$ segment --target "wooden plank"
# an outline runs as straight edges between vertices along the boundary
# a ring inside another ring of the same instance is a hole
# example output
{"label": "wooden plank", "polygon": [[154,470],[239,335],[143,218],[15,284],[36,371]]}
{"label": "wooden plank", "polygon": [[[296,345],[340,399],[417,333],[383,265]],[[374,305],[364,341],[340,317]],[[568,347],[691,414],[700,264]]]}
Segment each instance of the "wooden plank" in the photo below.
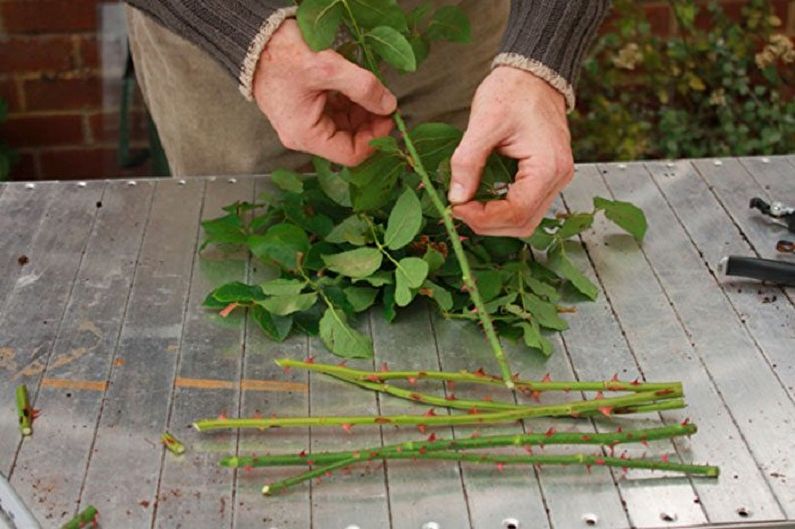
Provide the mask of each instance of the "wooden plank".
{"label": "wooden plank", "polygon": [[[616,374],[623,380],[643,379],[643,375],[618,323],[615,318],[609,297],[602,286],[599,298],[594,302],[576,304],[576,314],[569,319],[571,326],[562,336],[578,380],[605,380]],[[614,475],[633,527],[659,527],[665,514],[676,513],[676,520],[665,522],[666,526],[695,526],[706,522],[706,517],[699,504],[693,501],[697,496],[690,482],[685,479],[650,480],[648,472],[626,472],[615,471]],[[616,429],[616,423],[626,429],[658,426],[661,422],[658,413],[640,418],[603,420],[597,422],[598,429],[604,432]],[[568,254],[579,270],[583,271],[590,280],[599,286],[599,280],[583,246],[572,244],[567,248]],[[656,442],[647,447],[627,447],[629,457],[653,457],[674,452],[674,445],[669,442]],[[599,241],[602,234],[597,232],[592,240]],[[601,508],[592,512],[600,518]]]}
{"label": "wooden plank", "polygon": [[[731,303],[699,256],[698,251],[648,176],[644,178],[642,172],[631,175],[624,171],[612,170],[603,175],[615,197],[638,204],[646,210],[650,225],[649,239],[642,245],[658,278],[702,362],[731,413],[750,450],[765,476],[795,474],[795,459],[787,456],[792,450],[791,439],[795,438],[795,405],[750,335]],[[795,488],[781,480],[774,479],[768,481],[786,514],[795,514]]]}
{"label": "wooden plank", "polygon": [[[55,187],[43,186],[32,191],[50,204],[44,214],[44,220],[27,217],[34,209],[20,212],[30,226],[38,225],[37,232],[26,251],[29,261],[17,279],[8,298],[0,326],[0,348],[2,352],[4,376],[0,380],[0,395],[13,396],[15,387],[23,383],[28,386],[31,402],[35,404],[38,385],[51,352],[83,253],[97,210],[94,203],[101,198],[105,183],[97,182],[83,189],[75,185]],[[13,406],[0,406],[0,472],[9,475],[13,468],[20,441],[16,412]]]}
{"label": "wooden plank", "polygon": [[[155,527],[172,528],[176,522],[195,529],[214,529],[231,526],[234,473],[217,465],[219,451],[233,454],[237,435],[230,431],[212,435],[214,449],[209,451],[193,448],[207,437],[191,427],[193,420],[221,415],[234,416],[237,412],[239,387],[210,389],[183,385],[175,388],[166,428],[188,447],[186,453],[179,457],[165,450],[155,507]],[[177,377],[199,379],[209,376],[223,380],[240,380],[244,327],[242,310],[225,319],[212,314],[200,305],[213,288],[230,281],[246,281],[247,253],[240,251],[232,255],[214,247],[202,251],[193,273],[177,369]],[[201,220],[208,220],[226,214],[222,208],[236,201],[250,201],[253,196],[253,179],[230,182],[224,179],[207,182]]]}
{"label": "wooden plank", "polygon": [[[781,519],[783,513],[743,440],[742,436],[692,345],[655,274],[643,253],[633,239],[624,235],[609,236],[603,242],[588,232],[584,237],[597,270],[640,367],[647,378],[660,380],[669,379],[681,380],[685,386],[690,407],[687,414],[700,426],[700,434],[691,442],[678,443],[680,455],[687,460],[713,463],[721,466],[724,476],[718,481],[701,479],[694,481],[699,498],[711,522],[728,522],[740,519],[737,509],[744,507],[760,519]],[[580,170],[576,183],[565,194],[568,204],[574,209],[590,209],[592,195],[611,196],[595,170]],[[652,226],[647,243],[653,238],[667,238],[668,225]],[[641,179],[647,174],[641,165],[631,165],[625,172]],[[658,198],[658,202],[640,202],[645,209],[666,207]],[[682,413],[665,413],[666,420],[681,420]],[[599,222],[600,231],[607,231],[604,222]],[[679,513],[666,513],[677,518]]]}
{"label": "wooden plank", "polygon": [[[266,481],[283,479],[303,469],[292,467],[282,468],[241,470],[235,473],[235,500],[233,504],[233,527],[244,528],[264,526],[282,529],[305,529],[311,527],[310,486],[298,487],[275,498],[262,497],[261,490]],[[251,380],[277,380],[299,384],[307,384],[309,380],[307,372],[300,370],[290,370],[286,372],[275,364],[274,360],[280,357],[303,359],[308,356],[308,338],[300,334],[290,337],[283,343],[277,343],[268,339],[249,315],[246,322],[243,376]],[[265,432],[241,431],[237,437],[237,453],[243,455],[259,454],[267,452],[296,453],[310,448],[309,429],[285,428]],[[284,416],[305,416],[309,414],[309,393],[300,391],[259,392],[245,391],[241,397],[239,416],[251,416],[260,413],[266,417],[273,413]],[[251,259],[248,272],[250,282],[261,282],[276,276],[276,271]],[[267,178],[258,178],[255,185],[256,195],[272,188]]]}
{"label": "wooden plank", "polygon": [[42,409],[42,419],[36,423],[35,434],[23,444],[18,457],[13,483],[18,492],[29,500],[30,507],[38,518],[59,526],[74,516],[102,402],[105,382],[121,326],[154,185],[142,183],[133,188],[122,183],[112,183],[107,186],[75,283],[45,374],[45,378],[36,400],[36,407]]}
{"label": "wooden plank", "polygon": [[[470,528],[470,521],[458,464],[451,462],[430,462],[395,461],[387,463],[388,488],[393,529],[413,529],[433,521],[443,527]],[[389,368],[403,370],[439,370],[439,365],[433,333],[426,304],[420,302],[403,310],[391,325],[381,315],[382,308],[378,307],[371,313],[375,352],[375,365],[382,366],[385,362]],[[384,415],[407,414],[421,415],[427,411],[428,407],[381,394],[380,399],[380,413]],[[384,444],[391,444],[413,440],[424,440],[433,430],[423,434],[411,427],[398,429],[386,426],[383,432]],[[426,381],[415,384],[419,391],[444,395],[443,384]],[[452,432],[448,427],[434,432],[438,437],[451,437]]]}
{"label": "wooden plank", "polygon": [[[340,473],[328,479],[322,479],[320,484],[311,488],[312,520],[313,529],[333,529],[355,525],[359,527],[391,527],[385,471],[381,462],[353,468],[351,475]],[[310,410],[312,416],[339,415],[378,415],[378,404],[376,395],[340,381],[321,376],[310,376]],[[310,433],[312,451],[359,449],[382,445],[382,438],[379,429],[364,426],[347,433],[340,428],[311,428]],[[327,351],[318,338],[312,338],[309,345],[310,355],[324,361],[333,362],[338,360]],[[347,362],[352,367],[362,369],[373,369],[373,361],[357,360]],[[358,322],[358,331],[371,335],[368,315],[364,315]]]}
{"label": "wooden plank", "polygon": [[754,249],[732,220],[689,162],[680,162],[671,167],[658,163],[647,164],[653,178],[690,238],[694,243],[709,270],[716,276],[725,293],[739,314],[743,323],[765,355],[771,368],[789,393],[791,398],[795,398],[795,356],[791,355],[795,347],[795,310],[788,300],[782,288],[746,279],[721,277],[717,265],[727,255],[755,256]]}
{"label": "wooden plank", "polygon": [[170,180],[158,183],[133,283],[133,287],[110,379],[110,384],[97,429],[93,455],[88,466],[85,486],[81,496],[81,505],[92,504],[102,513],[102,523],[110,527],[151,527],[158,475],[162,458],[162,448],[159,438],[164,429],[182,334],[182,330],[199,229],[198,225],[205,180],[189,180],[184,186]]}

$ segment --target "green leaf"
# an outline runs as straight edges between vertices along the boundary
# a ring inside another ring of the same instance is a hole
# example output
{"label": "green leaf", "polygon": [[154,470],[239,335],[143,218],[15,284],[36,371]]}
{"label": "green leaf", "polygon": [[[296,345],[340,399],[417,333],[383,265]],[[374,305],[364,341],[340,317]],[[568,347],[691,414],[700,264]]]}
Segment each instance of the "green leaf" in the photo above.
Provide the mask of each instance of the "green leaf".
{"label": "green leaf", "polygon": [[313,164],[316,171],[319,185],[322,190],[331,200],[340,205],[346,207],[351,207],[349,183],[338,174],[332,171],[329,162],[323,158],[313,157]]}
{"label": "green leaf", "polygon": [[321,339],[329,350],[336,355],[347,358],[373,358],[373,345],[371,339],[355,330],[348,325],[345,314],[333,308],[329,307],[321,318],[319,328]]}
{"label": "green leaf", "polygon": [[264,294],[272,296],[285,296],[299,294],[306,285],[306,282],[295,279],[281,278],[277,278],[260,284],[260,288]]}
{"label": "green leaf", "polygon": [[271,180],[276,186],[285,191],[296,193],[302,193],[304,189],[304,185],[300,176],[295,172],[283,169],[277,169],[271,173]]}
{"label": "green leaf", "polygon": [[498,263],[508,261],[511,257],[516,255],[520,251],[524,245],[520,240],[510,237],[483,237],[482,244],[491,257],[493,261]]}
{"label": "green leaf", "polygon": [[408,39],[413,51],[418,68],[427,59],[430,49],[430,45],[427,39],[425,39],[422,35],[414,34],[408,37]]}
{"label": "green leaf", "polygon": [[318,271],[325,268],[325,263],[322,258],[323,255],[331,254],[338,250],[336,246],[330,243],[323,241],[319,241],[313,245],[307,253],[305,257],[302,265],[305,270]]}
{"label": "green leaf", "polygon": [[556,235],[562,239],[567,239],[580,233],[591,227],[595,216],[591,213],[576,213],[566,218]]}
{"label": "green leaf", "polygon": [[397,154],[401,153],[400,147],[398,145],[397,141],[394,137],[390,136],[384,136],[382,137],[375,138],[369,142],[370,146],[379,151],[390,154]]}
{"label": "green leaf", "polygon": [[384,319],[388,322],[393,322],[397,314],[395,307],[396,306],[395,299],[395,286],[390,284],[384,288],[383,297],[383,311]]}
{"label": "green leaf", "polygon": [[536,295],[546,297],[550,302],[555,303],[561,298],[555,287],[533,276],[528,268],[523,275],[522,280]]}
{"label": "green leaf", "polygon": [[632,236],[638,241],[642,241],[647,230],[647,221],[645,215],[641,209],[634,205],[628,202],[618,201],[613,201],[600,197],[594,197],[593,202],[595,208],[604,210],[605,216],[614,223]]}
{"label": "green leaf", "polygon": [[400,157],[393,154],[377,152],[360,165],[350,169],[351,199],[354,210],[358,212],[376,210],[389,203],[391,193],[400,175],[406,167],[405,161]]}
{"label": "green leaf", "polygon": [[375,272],[369,276],[354,280],[355,283],[362,282],[366,282],[375,287],[380,287],[386,285],[390,285],[394,283],[391,272],[383,270],[380,270]]}
{"label": "green leaf", "polygon": [[263,307],[259,305],[254,305],[251,311],[251,315],[265,334],[275,341],[282,342],[289,334],[293,324],[293,318],[290,316],[280,316],[271,314]]}
{"label": "green leaf", "polygon": [[455,127],[442,123],[424,123],[412,129],[410,136],[417,152],[426,168],[431,171],[436,171],[441,161],[450,157],[461,140],[463,133]]}
{"label": "green leaf", "polygon": [[489,301],[484,303],[485,308],[487,312],[491,314],[500,311],[504,307],[509,304],[513,303],[517,296],[517,292],[512,292],[501,296],[497,297]]}
{"label": "green leaf", "polygon": [[332,255],[323,255],[322,257],[327,267],[332,271],[353,278],[363,278],[369,276],[379,269],[382,263],[383,255],[377,248],[367,247],[363,247],[352,250]]}
{"label": "green leaf", "polygon": [[338,244],[349,243],[360,247],[370,241],[370,231],[369,224],[359,215],[352,215],[334,227],[334,229],[324,238],[328,242]]}
{"label": "green leaf", "polygon": [[525,344],[529,347],[539,352],[548,358],[553,352],[552,344],[541,333],[538,324],[534,322],[521,322],[515,326],[522,328],[524,334],[523,336]]}
{"label": "green leaf", "polygon": [[416,70],[416,60],[411,45],[403,35],[392,27],[386,26],[377,26],[364,35],[365,40],[376,53],[389,64],[400,70],[411,72]]}
{"label": "green leaf", "polygon": [[542,251],[546,251],[555,240],[555,235],[549,232],[548,230],[557,230],[561,224],[557,219],[544,218],[531,236],[523,240],[529,244],[535,249]]}
{"label": "green leaf", "polygon": [[404,33],[408,29],[406,16],[395,0],[347,0],[356,21],[362,28],[369,29],[378,26],[388,26]]}
{"label": "green leaf", "polygon": [[448,290],[441,286],[428,280],[424,281],[420,290],[421,294],[431,298],[436,302],[442,311],[447,312],[453,309],[453,301],[452,296]]}
{"label": "green leaf", "polygon": [[202,226],[205,233],[205,240],[200,249],[201,250],[210,244],[246,244],[246,236],[243,230],[242,222],[240,218],[237,214],[230,214],[222,217],[202,222]]}
{"label": "green leaf", "polygon": [[264,300],[265,296],[260,287],[256,285],[250,285],[240,282],[232,282],[223,285],[215,289],[211,294],[214,299],[227,304],[232,302],[245,303],[250,303]]}
{"label": "green leaf", "polygon": [[310,309],[317,301],[317,292],[309,292],[311,293],[273,296],[259,303],[271,313],[280,316],[286,316],[295,312],[300,312]]}
{"label": "green leaf", "polygon": [[422,210],[420,202],[415,193],[412,189],[407,187],[398,199],[389,216],[387,226],[384,237],[384,245],[392,250],[397,250],[404,247],[411,242],[418,233],[422,224]]}
{"label": "green leaf", "polygon": [[432,40],[444,40],[463,43],[469,42],[471,38],[471,30],[468,18],[464,11],[455,6],[443,6],[433,14],[425,35]]}
{"label": "green leaf", "polygon": [[282,223],[271,226],[264,235],[253,235],[248,237],[247,242],[252,253],[257,257],[264,260],[271,259],[283,267],[292,270],[297,269],[299,256],[305,255],[310,247],[308,236],[301,228],[292,224]]}
{"label": "green leaf", "polygon": [[525,293],[522,297],[523,308],[533,316],[540,326],[558,331],[562,331],[568,329],[568,323],[558,315],[556,306],[532,294]]}
{"label": "green leaf", "polygon": [[379,291],[375,288],[351,286],[344,289],[345,296],[355,312],[361,312],[372,306]]}
{"label": "green leaf", "polygon": [[475,270],[473,273],[477,287],[484,302],[491,300],[501,293],[503,285],[503,277],[497,270]]}
{"label": "green leaf", "polygon": [[213,292],[210,292],[202,303],[203,307],[216,310],[221,310],[227,307],[230,304],[227,302],[223,302],[218,300],[213,296]]}
{"label": "green leaf", "polygon": [[582,274],[570,260],[565,253],[563,246],[559,244],[555,244],[548,252],[548,256],[547,267],[560,277],[567,280],[581,293],[590,299],[595,300],[598,296],[598,287],[591,282],[586,276]]}
{"label": "green leaf", "polygon": [[443,254],[432,247],[428,246],[424,255],[423,254],[423,259],[428,263],[429,269],[429,273],[433,273],[439,269],[443,266],[445,262],[445,258]]}
{"label": "green leaf", "polygon": [[319,51],[329,48],[333,43],[344,15],[344,8],[342,0],[303,0],[300,5],[297,14],[297,21],[305,41],[313,51]]}
{"label": "green leaf", "polygon": [[400,306],[407,306],[412,300],[414,295],[411,290],[420,288],[427,276],[428,272],[428,265],[424,260],[414,257],[406,257],[399,261],[395,271],[396,284],[395,299],[396,303]]}

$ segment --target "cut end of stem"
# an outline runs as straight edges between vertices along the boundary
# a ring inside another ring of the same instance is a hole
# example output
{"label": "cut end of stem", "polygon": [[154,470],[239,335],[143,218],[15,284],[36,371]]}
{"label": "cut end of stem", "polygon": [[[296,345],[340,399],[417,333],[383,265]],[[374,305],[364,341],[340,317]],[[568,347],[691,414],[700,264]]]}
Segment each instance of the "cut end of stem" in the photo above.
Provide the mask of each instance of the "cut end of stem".
{"label": "cut end of stem", "polygon": [[516,386],[513,380],[506,380],[505,383],[505,385],[508,389],[513,391],[514,390]]}
{"label": "cut end of stem", "polygon": [[267,496],[268,495],[269,495],[270,490],[270,486],[268,485],[267,485],[262,488],[262,494]]}
{"label": "cut end of stem", "polygon": [[25,436],[30,436],[32,433],[32,428],[28,427],[22,427],[21,430],[22,435]]}

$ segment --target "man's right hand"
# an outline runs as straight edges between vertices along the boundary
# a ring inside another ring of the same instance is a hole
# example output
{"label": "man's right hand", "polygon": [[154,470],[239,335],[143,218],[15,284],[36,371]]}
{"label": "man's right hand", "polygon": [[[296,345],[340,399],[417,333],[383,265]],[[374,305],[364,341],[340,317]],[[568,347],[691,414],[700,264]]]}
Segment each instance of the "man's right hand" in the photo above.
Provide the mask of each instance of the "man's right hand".
{"label": "man's right hand", "polygon": [[374,151],[369,145],[371,139],[389,134],[393,126],[389,115],[396,110],[397,98],[370,72],[352,63],[333,50],[314,52],[305,43],[295,20],[287,20],[274,33],[259,59],[253,85],[254,99],[278,134],[280,140],[285,147],[321,156],[333,162],[349,166],[358,165]]}

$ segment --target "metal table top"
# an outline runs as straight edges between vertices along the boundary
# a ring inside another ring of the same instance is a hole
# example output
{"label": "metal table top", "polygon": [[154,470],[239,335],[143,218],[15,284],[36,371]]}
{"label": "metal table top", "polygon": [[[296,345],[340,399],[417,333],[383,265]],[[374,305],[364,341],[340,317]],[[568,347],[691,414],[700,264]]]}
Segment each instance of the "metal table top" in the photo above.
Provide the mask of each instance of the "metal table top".
{"label": "metal table top", "polygon": [[[102,528],[129,528],[432,529],[630,527],[795,526],[795,291],[719,277],[716,266],[726,254],[772,257],[785,229],[764,221],[747,207],[751,196],[795,198],[795,155],[783,157],[596,165],[583,165],[556,207],[590,211],[594,194],[634,202],[646,211],[650,228],[642,247],[599,220],[572,256],[603,291],[597,302],[578,304],[568,332],[554,337],[557,353],[547,361],[511,345],[510,360],[524,378],[599,379],[612,377],[683,380],[690,408],[663,416],[671,421],[690,417],[701,429],[693,439],[657,444],[639,450],[721,465],[719,481],[594,468],[591,475],[575,468],[499,469],[439,462],[417,465],[405,461],[371,466],[351,476],[339,476],[271,498],[260,497],[261,484],[295,470],[232,471],[216,466],[222,454],[366,446],[418,435],[410,431],[356,429],[350,434],[335,430],[199,433],[188,427],[193,420],[218,415],[395,413],[413,406],[302,372],[284,372],[271,362],[276,356],[332,358],[315,339],[293,338],[282,344],[271,343],[240,314],[223,321],[199,307],[208,291],[220,282],[265,277],[243,254],[227,260],[211,249],[197,256],[201,220],[218,216],[226,203],[252,199],[268,183],[264,177],[0,184],[0,469],[46,527],[57,527],[90,502],[98,508]],[[491,353],[475,326],[442,320],[420,303],[388,325],[376,313],[362,323],[374,338],[376,355],[371,365],[455,369],[491,366]],[[13,403],[14,386],[25,382],[40,413],[31,438],[20,440]],[[167,428],[190,449],[182,458],[164,451],[158,437]],[[557,429],[616,428],[615,423],[568,422]],[[547,428],[543,420],[527,427]]]}

